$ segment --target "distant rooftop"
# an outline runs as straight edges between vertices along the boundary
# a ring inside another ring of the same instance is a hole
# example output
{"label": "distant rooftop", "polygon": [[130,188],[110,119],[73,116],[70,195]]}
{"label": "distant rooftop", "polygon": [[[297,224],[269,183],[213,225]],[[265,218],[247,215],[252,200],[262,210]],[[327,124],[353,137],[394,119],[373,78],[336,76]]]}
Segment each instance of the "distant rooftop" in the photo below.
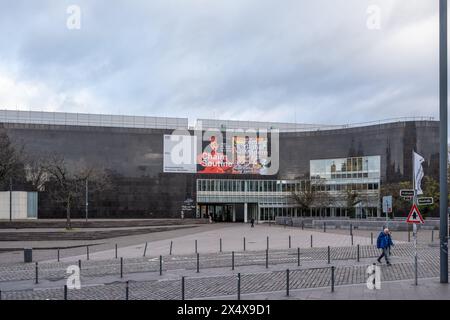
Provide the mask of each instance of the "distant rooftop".
{"label": "distant rooftop", "polygon": [[340,129],[359,127],[389,123],[412,121],[434,121],[434,117],[406,117],[387,119],[375,121],[340,125],[312,124],[250,121],[232,120],[204,119],[198,119],[193,127],[189,127],[188,118],[160,117],[94,114],[80,113],[51,112],[33,111],[5,110],[0,110],[0,123],[33,124],[39,124],[69,126],[88,126],[109,127],[132,128],[167,129],[190,129],[201,128],[206,129],[215,128],[224,130],[247,129],[277,129],[282,132],[298,132]]}

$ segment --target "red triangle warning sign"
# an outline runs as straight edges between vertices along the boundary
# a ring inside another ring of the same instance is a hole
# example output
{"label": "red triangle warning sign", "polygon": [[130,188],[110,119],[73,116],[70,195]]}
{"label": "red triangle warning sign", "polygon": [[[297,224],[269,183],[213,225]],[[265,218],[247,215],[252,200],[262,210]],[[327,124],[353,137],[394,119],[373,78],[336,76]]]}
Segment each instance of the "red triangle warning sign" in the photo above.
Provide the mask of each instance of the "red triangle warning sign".
{"label": "red triangle warning sign", "polygon": [[411,208],[410,212],[406,221],[407,223],[416,224],[424,224],[424,221],[418,208],[416,204],[413,204],[412,208]]}

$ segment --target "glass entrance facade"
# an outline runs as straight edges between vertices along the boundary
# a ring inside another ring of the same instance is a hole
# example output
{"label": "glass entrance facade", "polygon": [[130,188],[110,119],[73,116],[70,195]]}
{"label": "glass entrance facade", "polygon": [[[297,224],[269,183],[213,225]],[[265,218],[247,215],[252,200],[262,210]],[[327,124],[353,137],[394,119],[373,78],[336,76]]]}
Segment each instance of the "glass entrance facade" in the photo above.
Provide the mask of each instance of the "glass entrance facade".
{"label": "glass entrance facade", "polygon": [[[245,222],[253,217],[256,221],[274,221],[278,216],[289,217],[344,217],[363,218],[380,216],[380,156],[317,160],[310,161],[311,175],[311,180],[251,180],[197,179],[197,199],[198,209],[202,217],[212,217],[217,221],[235,221],[235,206],[239,204],[246,204]],[[301,197],[311,197],[315,199],[307,206],[301,203]]]}

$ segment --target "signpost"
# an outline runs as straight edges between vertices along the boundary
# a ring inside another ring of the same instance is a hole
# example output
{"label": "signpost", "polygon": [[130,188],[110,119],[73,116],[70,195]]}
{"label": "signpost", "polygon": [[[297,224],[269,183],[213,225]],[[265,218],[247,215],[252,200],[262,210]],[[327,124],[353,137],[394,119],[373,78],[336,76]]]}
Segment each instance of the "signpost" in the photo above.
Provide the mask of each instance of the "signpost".
{"label": "signpost", "polygon": [[411,198],[415,196],[415,191],[412,189],[404,189],[400,190],[400,196],[404,198]]}
{"label": "signpost", "polygon": [[384,196],[382,200],[383,206],[383,211],[386,215],[386,227],[389,227],[389,221],[388,223],[389,218],[389,214],[392,213],[392,196]]}
{"label": "signpost", "polygon": [[[424,224],[424,221],[420,212],[414,200],[412,207],[408,216],[406,222],[410,224],[413,224],[413,228],[414,250],[414,254],[415,276],[415,285],[418,285],[418,266],[417,245],[417,224]],[[416,199],[416,197],[413,198]]]}

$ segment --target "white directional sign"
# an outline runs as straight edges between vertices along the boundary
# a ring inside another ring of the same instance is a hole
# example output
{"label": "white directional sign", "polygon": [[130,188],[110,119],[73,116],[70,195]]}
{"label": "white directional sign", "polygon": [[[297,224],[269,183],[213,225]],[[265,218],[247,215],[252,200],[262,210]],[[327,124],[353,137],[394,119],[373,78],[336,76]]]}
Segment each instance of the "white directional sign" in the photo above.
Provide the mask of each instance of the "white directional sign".
{"label": "white directional sign", "polygon": [[417,201],[418,205],[432,205],[434,203],[434,199],[431,197],[421,197],[423,198],[418,198]]}
{"label": "white directional sign", "polygon": [[400,191],[400,196],[403,197],[407,198],[415,196],[414,195],[414,190],[410,189],[403,189],[401,190]]}

